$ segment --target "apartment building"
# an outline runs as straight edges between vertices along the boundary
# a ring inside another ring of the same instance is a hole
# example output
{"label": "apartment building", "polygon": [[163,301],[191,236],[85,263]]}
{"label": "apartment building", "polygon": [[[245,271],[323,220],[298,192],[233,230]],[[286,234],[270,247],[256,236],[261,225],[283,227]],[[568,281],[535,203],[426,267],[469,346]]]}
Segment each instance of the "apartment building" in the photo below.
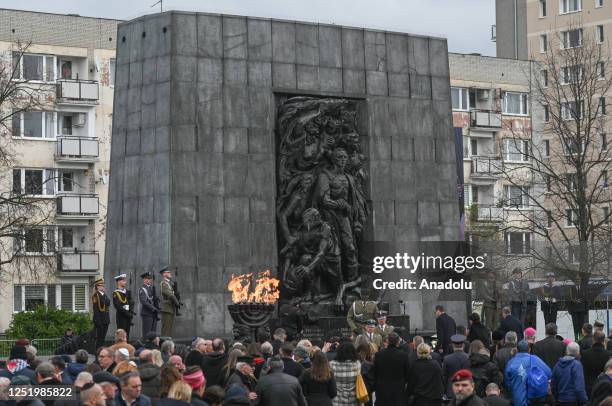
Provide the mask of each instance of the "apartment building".
{"label": "apartment building", "polygon": [[[463,142],[464,191],[466,234],[468,240],[484,239],[497,242],[494,247],[489,247],[496,255],[517,259],[527,255],[534,238],[532,234],[527,232],[525,212],[529,207],[527,188],[535,186],[530,182],[525,182],[525,173],[529,164],[525,153],[531,146],[533,106],[531,102],[531,73],[532,63],[528,61],[481,56],[476,54],[449,54],[453,121],[454,127],[461,129]],[[495,261],[503,268],[510,268],[510,265],[503,267],[505,261]]]}
{"label": "apartment building", "polygon": [[[13,313],[31,309],[39,303],[78,312],[88,312],[91,282],[102,274],[104,261],[105,225],[109,169],[117,20],[0,9],[0,53],[18,67],[18,78],[47,92],[45,104],[35,109],[16,114],[8,127],[8,138],[15,153],[15,167],[4,169],[2,188],[11,188],[49,203],[53,213],[45,226],[27,228],[22,231],[25,237],[18,247],[19,255],[44,258],[35,275],[24,272],[14,272],[12,277],[0,287],[0,334],[8,327]],[[17,44],[26,45],[22,55]]]}

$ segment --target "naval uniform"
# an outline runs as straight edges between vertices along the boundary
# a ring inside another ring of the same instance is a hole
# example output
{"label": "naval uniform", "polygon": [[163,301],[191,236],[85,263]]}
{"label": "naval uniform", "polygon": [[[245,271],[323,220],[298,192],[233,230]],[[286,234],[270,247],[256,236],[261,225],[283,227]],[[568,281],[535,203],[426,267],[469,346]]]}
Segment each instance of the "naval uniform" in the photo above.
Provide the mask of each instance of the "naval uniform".
{"label": "naval uniform", "polygon": [[129,340],[130,329],[132,324],[132,318],[134,314],[134,302],[131,296],[131,291],[124,289],[116,289],[113,293],[113,304],[116,310],[116,323],[117,329],[122,329],[126,331]]}
{"label": "naval uniform", "polygon": [[147,333],[152,332],[157,332],[157,323],[159,319],[159,299],[156,294],[156,290],[154,285],[143,285],[139,291],[139,299],[141,306],[140,314],[142,321],[142,336],[146,337]]}

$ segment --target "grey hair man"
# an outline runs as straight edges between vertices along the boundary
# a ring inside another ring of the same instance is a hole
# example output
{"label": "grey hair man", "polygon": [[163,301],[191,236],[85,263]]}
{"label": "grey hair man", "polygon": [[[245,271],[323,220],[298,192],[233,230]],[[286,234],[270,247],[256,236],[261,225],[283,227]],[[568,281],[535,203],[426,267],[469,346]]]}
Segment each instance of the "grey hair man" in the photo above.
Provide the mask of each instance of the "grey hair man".
{"label": "grey hair man", "polygon": [[566,351],[567,355],[561,358],[553,370],[550,382],[553,396],[558,403],[556,404],[570,404],[581,405],[586,404],[588,400],[584,382],[583,367],[581,363],[578,359],[580,355],[580,347],[578,343],[572,342],[567,345]]}
{"label": "grey hair man", "polygon": [[301,385],[296,377],[283,373],[284,365],[283,361],[280,357],[276,356],[269,359],[269,370],[267,374],[261,377],[257,384],[255,391],[256,392],[259,405],[272,405],[277,404],[301,406],[306,406],[306,401],[303,394]]}
{"label": "grey hair man", "polygon": [[78,374],[76,379],[74,382],[74,386],[79,389],[89,383],[93,383],[93,377],[91,373],[83,371],[84,372],[82,372]]}
{"label": "grey hair man", "polygon": [[501,371],[505,371],[505,368],[508,362],[512,357],[514,355],[518,340],[518,337],[515,331],[508,331],[505,336],[504,342],[504,346],[496,351],[493,360],[500,370]]}
{"label": "grey hair man", "polygon": [[100,385],[94,383],[94,385],[80,392],[80,398],[82,406],[106,406],[106,396]]}
{"label": "grey hair man", "polygon": [[36,379],[39,385],[52,385],[62,383],[56,377],[55,367],[51,363],[47,362],[43,362],[37,366],[35,371],[36,373]]}

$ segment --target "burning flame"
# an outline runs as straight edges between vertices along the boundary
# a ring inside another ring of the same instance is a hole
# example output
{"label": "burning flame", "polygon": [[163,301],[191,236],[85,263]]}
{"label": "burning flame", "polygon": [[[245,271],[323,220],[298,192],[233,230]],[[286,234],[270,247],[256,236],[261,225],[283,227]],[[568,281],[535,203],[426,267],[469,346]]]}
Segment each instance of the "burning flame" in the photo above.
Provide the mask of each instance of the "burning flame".
{"label": "burning flame", "polygon": [[256,274],[250,273],[236,276],[232,275],[227,287],[228,290],[232,292],[232,303],[260,303],[273,304],[279,299],[280,293],[278,287],[280,280],[271,277],[271,271],[267,270]]}

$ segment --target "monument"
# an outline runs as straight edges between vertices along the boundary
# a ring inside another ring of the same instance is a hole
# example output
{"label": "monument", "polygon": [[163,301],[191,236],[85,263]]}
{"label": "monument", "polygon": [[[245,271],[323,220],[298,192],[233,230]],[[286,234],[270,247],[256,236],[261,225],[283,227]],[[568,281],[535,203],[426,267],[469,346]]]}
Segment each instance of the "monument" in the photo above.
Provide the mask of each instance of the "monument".
{"label": "monument", "polygon": [[[171,11],[145,16],[119,25],[118,35],[105,272],[107,279],[120,272],[135,275],[169,266],[177,275],[184,307],[175,322],[176,337],[231,333],[233,321],[227,309],[232,297],[226,288],[231,276],[270,270],[281,282],[281,300],[332,306],[346,306],[368,282],[367,265],[363,263],[363,245],[377,241],[408,244],[419,241],[456,241],[459,219],[456,186],[455,145],[452,130],[448,58],[446,39],[349,27],[236,16]],[[433,305],[442,303],[452,312],[465,315],[465,303],[430,291],[392,291],[385,296],[392,314],[409,313],[412,328],[434,329]]]}

